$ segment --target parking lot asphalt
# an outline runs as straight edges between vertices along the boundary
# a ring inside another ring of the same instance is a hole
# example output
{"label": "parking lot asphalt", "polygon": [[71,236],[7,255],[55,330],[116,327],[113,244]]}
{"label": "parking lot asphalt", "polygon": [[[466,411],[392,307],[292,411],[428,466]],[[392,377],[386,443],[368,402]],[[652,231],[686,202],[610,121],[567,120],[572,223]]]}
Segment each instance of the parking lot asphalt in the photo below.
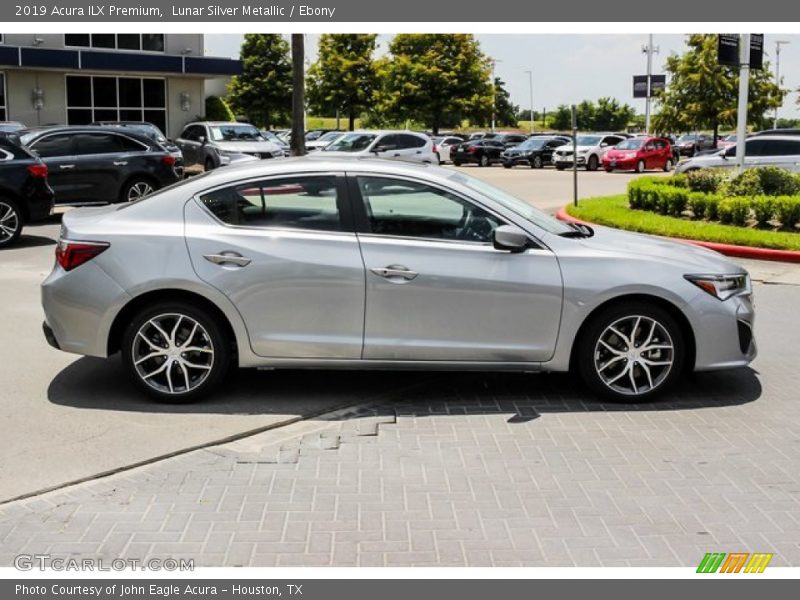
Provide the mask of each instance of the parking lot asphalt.
{"label": "parking lot asphalt", "polygon": [[[0,302],[4,312],[0,349],[0,380],[4,381],[0,404],[4,435],[0,437],[0,502],[190,449],[329,411],[337,407],[401,398],[409,380],[407,374],[300,372],[239,372],[222,395],[201,404],[182,406],[156,405],[141,397],[127,381],[117,360],[104,361],[65,354],[49,347],[41,334],[42,317],[38,287],[51,268],[59,218],[55,217],[49,222],[28,227],[17,247],[0,252]],[[484,178],[548,211],[562,206],[571,194],[571,173],[543,170],[464,167],[460,169]],[[750,261],[747,265],[757,280],[778,284],[764,293],[776,298],[768,310],[760,309],[757,333],[773,330],[785,337],[787,346],[796,348],[797,325],[782,318],[797,304],[800,268]],[[580,189],[583,197],[623,192],[630,175],[581,172]],[[776,388],[793,389],[789,374],[780,369],[770,383]],[[414,377],[415,388],[424,389],[442,376],[438,374],[419,374]],[[763,350],[755,367],[758,372],[774,358]],[[529,376],[534,389],[543,381],[559,381],[563,379]]]}

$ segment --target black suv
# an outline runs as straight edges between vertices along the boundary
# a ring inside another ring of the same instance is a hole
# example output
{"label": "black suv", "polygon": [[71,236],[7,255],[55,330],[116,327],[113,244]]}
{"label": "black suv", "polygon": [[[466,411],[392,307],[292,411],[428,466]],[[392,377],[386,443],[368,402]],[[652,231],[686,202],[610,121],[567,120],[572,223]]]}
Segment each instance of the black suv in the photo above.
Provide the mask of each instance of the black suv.
{"label": "black suv", "polygon": [[571,142],[571,138],[563,136],[535,136],[529,138],[519,145],[508,149],[503,153],[503,166],[507,169],[519,164],[528,165],[532,168],[542,168],[547,164],[552,164],[553,153],[555,149]]}
{"label": "black suv", "polygon": [[12,138],[4,134],[0,134],[0,248],[10,245],[16,241],[21,233],[24,224],[43,219],[50,215],[53,207],[53,191],[47,183],[48,168],[40,159],[19,144]]}
{"label": "black suv", "polygon": [[506,147],[500,142],[493,139],[479,139],[452,146],[450,156],[455,167],[465,163],[476,163],[483,168],[492,164],[503,160],[502,155]]}
{"label": "black suv", "polygon": [[72,205],[103,204],[137,200],[162,187],[178,181],[183,177],[183,161],[149,136],[133,131],[116,127],[78,126],[61,126],[20,131],[18,135],[20,142],[38,155],[49,169],[49,181],[55,193],[55,203]]}

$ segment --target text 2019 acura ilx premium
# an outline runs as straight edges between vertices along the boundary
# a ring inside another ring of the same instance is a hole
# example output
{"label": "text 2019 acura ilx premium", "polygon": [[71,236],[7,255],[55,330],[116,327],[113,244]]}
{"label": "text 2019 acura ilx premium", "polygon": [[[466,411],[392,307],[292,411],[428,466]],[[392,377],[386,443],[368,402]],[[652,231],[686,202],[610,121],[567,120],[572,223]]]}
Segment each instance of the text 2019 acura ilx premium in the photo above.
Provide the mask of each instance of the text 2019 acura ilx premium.
{"label": "text 2019 acura ilx premium", "polygon": [[542,371],[576,370],[594,392],[615,399],[642,400],[668,387],[685,370],[711,370],[746,366],[754,357],[752,292],[748,272],[713,252],[685,244],[597,227],[596,231],[559,222],[500,190],[457,171],[385,160],[313,157],[243,164],[198,176],[128,205],[75,210],[65,214],[54,269],[42,286],[46,338],[58,349],[103,358],[120,351],[126,368],[140,387],[163,401],[190,400],[210,391],[231,367],[397,368]]}

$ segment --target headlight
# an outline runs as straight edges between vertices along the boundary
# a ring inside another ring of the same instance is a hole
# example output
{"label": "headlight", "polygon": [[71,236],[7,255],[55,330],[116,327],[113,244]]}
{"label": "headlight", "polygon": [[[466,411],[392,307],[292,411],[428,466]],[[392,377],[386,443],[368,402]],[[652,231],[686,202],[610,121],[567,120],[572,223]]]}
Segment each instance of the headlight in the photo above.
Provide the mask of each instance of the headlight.
{"label": "headlight", "polygon": [[748,274],[737,274],[735,275],[683,275],[686,279],[711,295],[723,301],[740,294],[750,292],[750,279]]}

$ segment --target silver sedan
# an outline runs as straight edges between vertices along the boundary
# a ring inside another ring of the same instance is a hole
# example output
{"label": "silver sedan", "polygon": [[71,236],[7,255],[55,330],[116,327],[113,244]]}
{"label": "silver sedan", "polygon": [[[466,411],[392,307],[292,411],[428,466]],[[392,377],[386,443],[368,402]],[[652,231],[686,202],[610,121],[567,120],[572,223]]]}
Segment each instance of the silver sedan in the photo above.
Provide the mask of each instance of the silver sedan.
{"label": "silver sedan", "polygon": [[184,402],[212,391],[232,366],[278,368],[439,369],[577,372],[593,392],[614,400],[643,400],[665,389],[684,372],[744,367],[755,357],[751,284],[747,272],[716,253],[689,245],[610,229],[573,226],[557,221],[505,192],[462,173],[435,167],[380,160],[309,158],[244,164],[206,173],[127,205],[73,210],[65,214],[54,269],[42,286],[46,338],[54,346],[68,352],[104,358],[119,352],[135,384],[158,399]]}

